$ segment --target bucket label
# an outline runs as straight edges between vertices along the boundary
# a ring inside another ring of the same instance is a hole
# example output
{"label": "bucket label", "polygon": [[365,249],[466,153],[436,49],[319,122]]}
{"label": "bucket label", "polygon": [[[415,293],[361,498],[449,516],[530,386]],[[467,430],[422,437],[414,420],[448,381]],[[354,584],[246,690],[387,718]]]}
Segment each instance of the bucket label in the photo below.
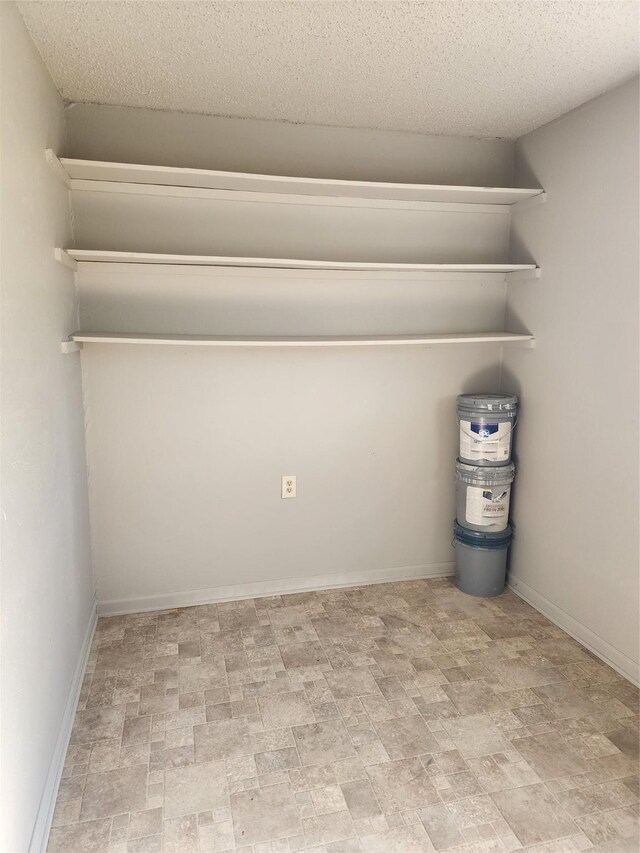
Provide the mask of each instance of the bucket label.
{"label": "bucket label", "polygon": [[498,437],[499,429],[499,423],[491,424],[470,422],[470,432],[480,439],[486,439],[493,436]]}
{"label": "bucket label", "polygon": [[497,530],[506,529],[508,518],[511,486],[501,486],[493,490],[481,487],[468,486],[466,492],[466,508],[465,517],[467,522],[479,526],[492,527]]}
{"label": "bucket label", "polygon": [[488,423],[478,423],[470,421],[460,420],[460,457],[467,460],[476,461],[504,462],[509,460],[512,426],[510,422]]}

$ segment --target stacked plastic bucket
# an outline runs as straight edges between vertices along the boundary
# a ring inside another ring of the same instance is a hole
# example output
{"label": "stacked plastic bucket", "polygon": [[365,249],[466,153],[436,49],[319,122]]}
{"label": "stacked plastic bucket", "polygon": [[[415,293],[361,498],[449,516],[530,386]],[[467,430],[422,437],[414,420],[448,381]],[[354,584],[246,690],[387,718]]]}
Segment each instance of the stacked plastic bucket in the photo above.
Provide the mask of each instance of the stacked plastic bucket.
{"label": "stacked plastic bucket", "polygon": [[499,595],[505,587],[507,553],[513,535],[509,523],[509,508],[511,488],[515,474],[515,467],[511,461],[512,436],[516,421],[518,404],[517,397],[510,395],[464,394],[457,397],[457,409],[459,425],[459,457],[456,463],[456,520],[454,524],[454,542],[456,553],[456,585],[464,592],[472,595],[489,597]]}

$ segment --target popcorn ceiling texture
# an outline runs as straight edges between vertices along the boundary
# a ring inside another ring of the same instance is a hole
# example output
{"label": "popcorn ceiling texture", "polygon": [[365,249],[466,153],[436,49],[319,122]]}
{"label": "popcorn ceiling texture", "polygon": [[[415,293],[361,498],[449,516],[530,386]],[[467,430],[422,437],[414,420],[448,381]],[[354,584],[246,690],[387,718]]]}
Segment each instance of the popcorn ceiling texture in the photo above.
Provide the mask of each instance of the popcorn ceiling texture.
{"label": "popcorn ceiling texture", "polygon": [[17,5],[56,85],[67,100],[328,125],[471,136],[518,137],[635,75],[638,68],[638,3],[573,0],[569,2],[475,2],[22,2]]}

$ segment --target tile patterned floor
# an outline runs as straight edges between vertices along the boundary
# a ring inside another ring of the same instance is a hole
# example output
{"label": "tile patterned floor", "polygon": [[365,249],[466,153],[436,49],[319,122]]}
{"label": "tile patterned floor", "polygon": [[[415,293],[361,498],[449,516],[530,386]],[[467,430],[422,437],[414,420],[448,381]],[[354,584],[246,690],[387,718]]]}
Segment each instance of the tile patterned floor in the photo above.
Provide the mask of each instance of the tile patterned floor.
{"label": "tile patterned floor", "polygon": [[509,591],[497,599],[479,599],[460,594],[446,578],[316,592],[100,619],[69,747],[48,849],[52,853],[291,853],[308,850],[317,853],[502,853],[506,851],[634,853],[638,850],[638,691]]}

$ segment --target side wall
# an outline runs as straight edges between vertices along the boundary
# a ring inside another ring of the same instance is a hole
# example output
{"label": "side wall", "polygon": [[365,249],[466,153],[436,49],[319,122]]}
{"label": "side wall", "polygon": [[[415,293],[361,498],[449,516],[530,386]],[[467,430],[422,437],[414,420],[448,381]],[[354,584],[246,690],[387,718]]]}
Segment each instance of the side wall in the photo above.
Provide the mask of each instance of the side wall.
{"label": "side wall", "polygon": [[64,133],[63,106],[13,4],[0,3],[2,31],[2,195],[1,218],[2,336],[2,610],[1,614],[2,764],[2,849],[14,853],[41,848],[66,744],[65,727],[71,723],[77,681],[82,674],[84,648],[91,632],[95,607],[90,560],[85,454],[79,357],[61,355],[60,343],[77,325],[76,295],[72,273],[53,261],[53,247],[70,239],[70,214],[68,193],[45,162],[44,147],[60,148]]}
{"label": "side wall", "polygon": [[517,533],[510,566],[513,588],[636,681],[638,677],[638,377],[638,84],[636,80],[523,137],[516,145],[517,184],[539,183],[547,191],[548,203],[516,214],[512,224],[512,250],[519,258],[533,256],[544,272],[535,286],[512,284],[508,291],[508,321],[515,330],[522,325],[537,335],[538,347],[534,352],[512,351],[505,354],[502,389],[522,394],[522,417],[517,433],[518,474],[512,511]]}
{"label": "side wall", "polygon": [[[451,527],[456,430],[455,395],[464,390],[494,390],[500,385],[500,346],[402,349],[232,351],[92,345],[83,350],[93,554],[101,613],[131,611],[210,599],[449,572],[452,568]],[[454,275],[441,280],[419,275],[185,269],[113,268],[86,264],[78,273],[82,326],[88,330],[154,331],[221,334],[372,334],[503,329],[506,285],[499,275],[471,282]],[[179,202],[154,196],[143,211],[141,200],[122,194],[78,193],[75,201],[78,244],[86,248],[150,247],[175,252],[198,250],[215,253],[291,257],[374,257],[384,260],[507,260],[509,212],[358,209],[227,201],[214,216],[214,202]],[[510,186],[513,143],[291,125],[80,105],[69,108],[67,156],[304,175]],[[279,482],[284,474],[298,475],[298,499],[282,501]]]}

